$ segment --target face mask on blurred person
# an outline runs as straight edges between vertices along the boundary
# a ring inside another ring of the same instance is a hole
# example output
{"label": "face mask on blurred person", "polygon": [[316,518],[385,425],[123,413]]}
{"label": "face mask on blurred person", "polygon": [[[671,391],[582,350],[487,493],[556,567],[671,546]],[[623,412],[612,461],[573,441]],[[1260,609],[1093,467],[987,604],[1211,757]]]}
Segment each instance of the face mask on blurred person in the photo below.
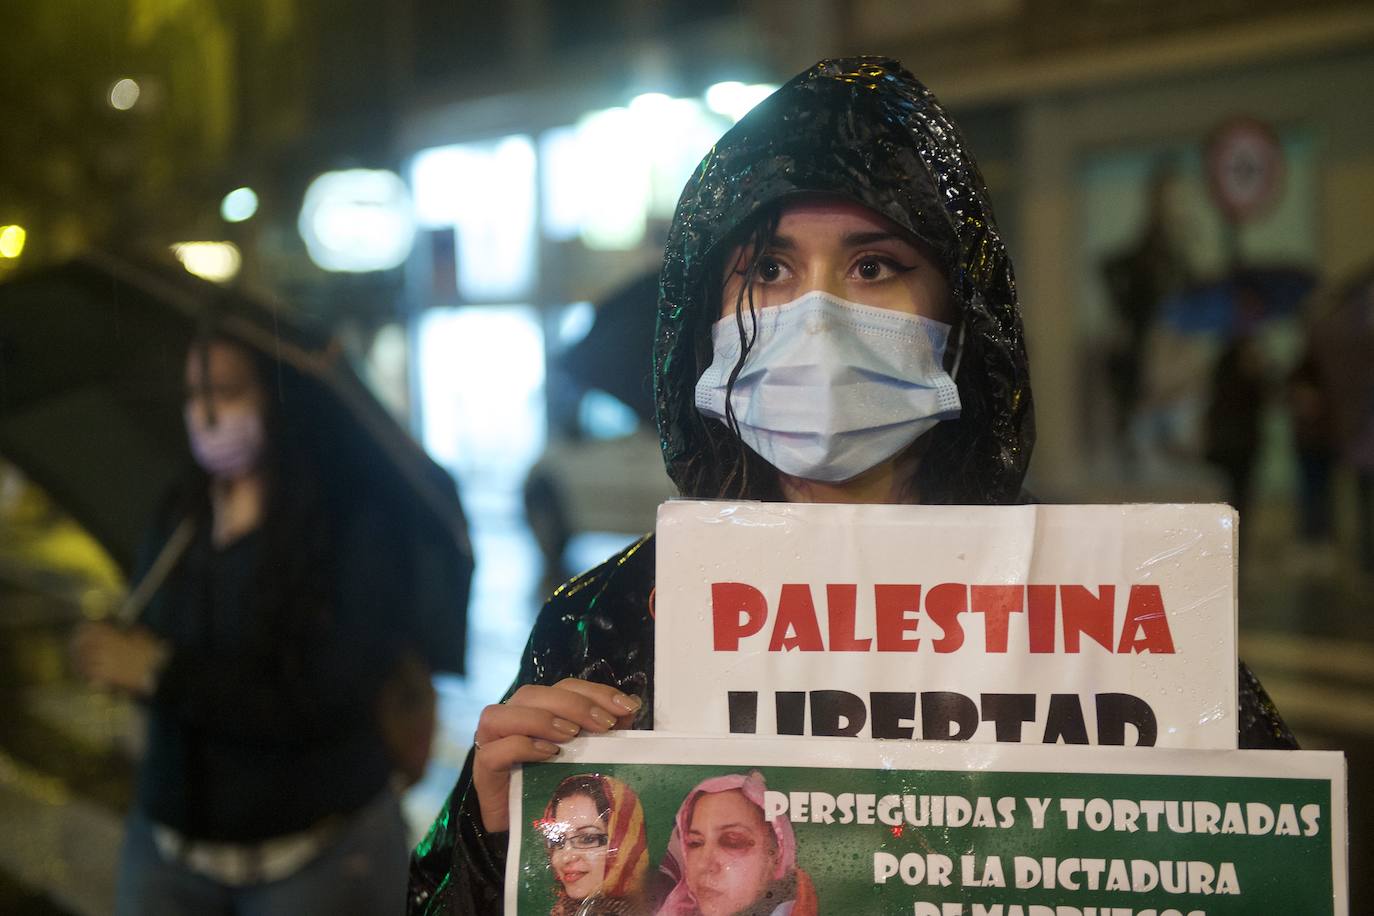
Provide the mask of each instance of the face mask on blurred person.
{"label": "face mask on blurred person", "polygon": [[215,477],[234,478],[247,473],[254,469],[263,450],[265,436],[261,414],[254,409],[232,410],[219,410],[214,417],[214,423],[210,424],[202,411],[188,409],[186,419],[190,447],[195,460],[206,472]]}
{"label": "face mask on blurred person", "polygon": [[[951,326],[927,317],[849,302],[820,291],[812,291],[789,303],[757,310],[757,338],[746,357],[730,396],[741,439],[777,470],[794,477],[827,482],[846,481],[894,456],[941,421],[959,416],[961,406],[956,384],[942,364]],[[741,349],[735,316],[724,317],[712,327],[713,361],[696,384],[696,406],[702,414],[725,422],[727,386]],[[750,331],[750,317],[743,315],[746,334]]]}

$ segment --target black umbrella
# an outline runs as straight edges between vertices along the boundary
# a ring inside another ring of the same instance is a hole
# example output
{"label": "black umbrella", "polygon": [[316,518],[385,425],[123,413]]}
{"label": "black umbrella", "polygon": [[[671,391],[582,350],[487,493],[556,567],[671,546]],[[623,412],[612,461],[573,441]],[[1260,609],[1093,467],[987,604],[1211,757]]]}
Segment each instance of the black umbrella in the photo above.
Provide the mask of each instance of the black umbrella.
{"label": "black umbrella", "polygon": [[612,293],[597,305],[592,326],[585,337],[555,359],[556,367],[567,373],[581,388],[604,390],[629,406],[642,421],[652,424],[654,412],[651,378],[652,350],[657,310],[658,274],[656,270],[640,276]]}
{"label": "black umbrella", "polygon": [[182,419],[184,355],[204,323],[274,359],[279,390],[307,399],[310,429],[345,478],[365,484],[373,497],[384,500],[395,522],[393,535],[406,538],[413,564],[411,620],[399,622],[421,634],[433,668],[463,672],[467,598],[473,563],[464,520],[453,482],[384,410],[323,335],[283,318],[274,304],[194,278],[174,262],[154,263],[91,252],[67,264],[24,275],[0,285],[0,454],[20,468],[104,545],[126,572],[131,568],[154,507],[190,461]]}

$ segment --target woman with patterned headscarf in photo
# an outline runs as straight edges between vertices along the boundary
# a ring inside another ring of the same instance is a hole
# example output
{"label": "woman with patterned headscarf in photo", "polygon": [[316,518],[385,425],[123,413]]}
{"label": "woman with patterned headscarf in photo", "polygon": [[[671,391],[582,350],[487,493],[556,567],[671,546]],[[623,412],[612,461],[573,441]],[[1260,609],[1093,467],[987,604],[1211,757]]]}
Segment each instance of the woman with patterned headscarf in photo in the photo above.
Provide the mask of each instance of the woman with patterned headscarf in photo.
{"label": "woman with patterned headscarf in photo", "polygon": [[[793,78],[730,129],[703,160],[681,195],[664,254],[653,365],[657,423],[668,473],[685,498],[810,502],[999,505],[1029,501],[1022,488],[1035,434],[1029,370],[1013,272],[980,173],[958,130],[930,91],[894,60],[866,57],[823,61]],[[440,818],[411,861],[410,905],[412,913],[491,913],[500,911],[511,766],[553,758],[566,739],[621,728],[652,729],[654,541],[650,535],[554,592],[535,625],[517,678],[505,702],[483,711],[468,762]],[[1293,747],[1293,739],[1248,671],[1242,668],[1241,747]]]}
{"label": "woman with patterned headscarf in photo", "polygon": [[603,916],[644,913],[643,893],[648,857],[644,813],[638,797],[630,785],[613,777],[584,773],[564,779],[552,795],[539,826],[544,835],[555,886],[556,900],[550,916]]}

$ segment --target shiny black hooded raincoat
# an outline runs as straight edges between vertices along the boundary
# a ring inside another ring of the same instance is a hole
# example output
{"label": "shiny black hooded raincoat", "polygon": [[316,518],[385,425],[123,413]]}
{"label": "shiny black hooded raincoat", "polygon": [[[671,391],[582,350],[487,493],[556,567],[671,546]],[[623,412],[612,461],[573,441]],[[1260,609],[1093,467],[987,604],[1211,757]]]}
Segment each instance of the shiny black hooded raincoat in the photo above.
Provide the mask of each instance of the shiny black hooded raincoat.
{"label": "shiny black hooded raincoat", "polygon": [[[925,502],[992,504],[1023,502],[1022,484],[1034,435],[1028,367],[1013,274],[980,174],[960,135],[932,94],[896,62],[878,57],[823,61],[787,83],[731,129],[705,158],[681,196],[665,252],[654,355],[657,420],[668,472],[685,496],[762,498],[770,494],[745,487],[715,457],[711,440],[721,437],[694,408],[695,383],[710,359],[710,328],[719,315],[721,260],[745,230],[793,195],[824,193],[860,202],[909,231],[930,250],[948,279],[965,333],[958,379],[962,416],[935,426],[918,470],[917,488]],[[650,604],[655,575],[652,538],[645,538],[602,565],[559,588],[538,616],[515,684],[552,684],[568,676],[609,684],[645,700],[635,727],[652,728],[653,623]],[[492,914],[501,912],[507,835],[484,832],[472,784],[470,756],[448,802],[413,858],[408,900],[412,914]],[[1249,671],[1241,670],[1241,745],[1249,747],[1292,747],[1294,741]]]}

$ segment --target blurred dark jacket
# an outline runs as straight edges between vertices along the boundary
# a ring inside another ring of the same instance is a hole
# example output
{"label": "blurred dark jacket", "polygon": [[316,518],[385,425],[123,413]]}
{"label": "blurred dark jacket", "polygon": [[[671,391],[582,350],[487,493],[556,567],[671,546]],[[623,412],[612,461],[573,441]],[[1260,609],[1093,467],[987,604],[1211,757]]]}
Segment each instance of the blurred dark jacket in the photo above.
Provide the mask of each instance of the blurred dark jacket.
{"label": "blurred dark jacket", "polygon": [[[141,622],[170,643],[172,652],[149,701],[148,748],[139,772],[136,802],[152,820],[192,839],[251,843],[300,831],[363,807],[385,788],[392,768],[373,711],[378,691],[395,662],[399,639],[384,626],[405,601],[404,558],[388,555],[396,539],[377,536],[388,528],[381,513],[362,507],[332,523],[312,526],[317,544],[296,543],[293,550],[311,557],[304,575],[283,575],[288,561],[262,528],[221,547],[211,546],[208,523],[201,524],[184,557],[142,614]],[[150,540],[149,561],[182,516],[171,512]]]}
{"label": "blurred dark jacket", "polygon": [[1336,432],[1330,397],[1315,354],[1310,347],[1289,374],[1287,381],[1287,396],[1295,448],[1300,454],[1324,457],[1334,456],[1336,449]]}

